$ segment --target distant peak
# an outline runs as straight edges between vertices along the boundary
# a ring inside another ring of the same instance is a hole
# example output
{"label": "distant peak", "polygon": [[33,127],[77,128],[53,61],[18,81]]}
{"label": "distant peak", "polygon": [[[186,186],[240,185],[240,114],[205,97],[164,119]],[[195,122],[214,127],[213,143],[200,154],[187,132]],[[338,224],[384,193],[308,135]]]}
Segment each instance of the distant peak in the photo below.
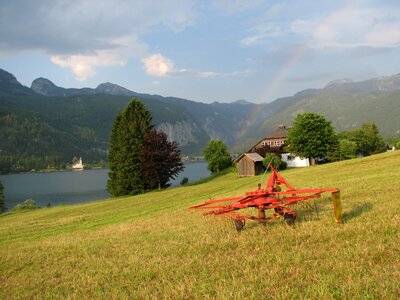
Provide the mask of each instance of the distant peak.
{"label": "distant peak", "polygon": [[39,85],[44,86],[44,85],[54,87],[56,86],[53,82],[46,78],[40,77],[36,79],[32,82],[31,87],[33,90],[34,88],[34,87]]}
{"label": "distant peak", "polygon": [[333,81],[328,84],[324,89],[337,89],[351,91],[367,92],[374,91],[392,91],[400,89],[400,74],[395,74],[397,75],[383,76],[372,78],[367,80],[359,81],[355,82],[349,79],[342,79]]}
{"label": "distant peak", "polygon": [[14,75],[2,69],[0,69],[0,90],[14,95],[35,95],[35,93],[27,87],[23,86],[16,78]]}
{"label": "distant peak", "polygon": [[239,99],[241,100],[237,100],[232,103],[246,105],[248,104],[252,104],[252,103],[247,101],[244,99]]}
{"label": "distant peak", "polygon": [[95,90],[97,93],[101,93],[115,95],[121,95],[132,96],[136,95],[136,93],[129,90],[116,84],[110,83],[111,82],[107,82],[105,83],[99,84],[95,89]]}
{"label": "distant peak", "polygon": [[12,74],[2,69],[0,69],[0,81],[6,82],[6,81],[11,83],[14,84],[20,84],[17,80],[15,76]]}
{"label": "distant peak", "polygon": [[325,88],[329,88],[336,87],[340,85],[342,85],[348,83],[353,83],[353,80],[348,78],[344,78],[342,79],[334,80],[329,82],[325,87]]}
{"label": "distant peak", "polygon": [[58,91],[63,89],[56,86],[53,82],[48,79],[41,77],[34,80],[31,85],[31,89],[35,92],[42,95],[49,96],[56,96],[60,93]]}
{"label": "distant peak", "polygon": [[110,82],[104,82],[106,83],[102,83],[98,85],[96,89],[104,87],[121,87],[117,85]]}

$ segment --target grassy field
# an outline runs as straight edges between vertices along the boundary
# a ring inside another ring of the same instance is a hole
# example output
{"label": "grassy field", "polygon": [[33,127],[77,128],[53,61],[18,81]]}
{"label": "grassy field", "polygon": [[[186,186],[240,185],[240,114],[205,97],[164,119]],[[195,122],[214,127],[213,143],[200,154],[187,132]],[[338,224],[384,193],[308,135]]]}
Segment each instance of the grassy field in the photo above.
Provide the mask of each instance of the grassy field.
{"label": "grassy field", "polygon": [[293,228],[278,220],[270,223],[265,227],[249,222],[241,233],[236,232],[231,223],[215,218],[203,217],[199,212],[191,212],[187,208],[208,198],[235,195],[255,189],[261,177],[239,178],[233,172],[205,183],[137,196],[113,199],[88,204],[47,208],[29,212],[0,215],[0,299],[44,299],[49,298],[108,299],[112,298],[197,299],[211,298],[226,299],[244,298],[249,299],[400,299],[400,152],[390,152],[370,157],[302,169],[291,169],[280,173],[295,187],[338,187],[342,190],[343,224],[335,224],[329,195],[316,201],[317,210],[299,209],[299,218]]}

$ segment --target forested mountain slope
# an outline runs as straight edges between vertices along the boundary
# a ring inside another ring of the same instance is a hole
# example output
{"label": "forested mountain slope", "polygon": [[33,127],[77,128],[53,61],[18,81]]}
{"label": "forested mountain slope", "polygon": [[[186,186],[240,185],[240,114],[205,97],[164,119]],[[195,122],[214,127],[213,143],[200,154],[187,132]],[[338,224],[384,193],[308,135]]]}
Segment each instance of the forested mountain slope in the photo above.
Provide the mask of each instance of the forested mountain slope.
{"label": "forested mountain slope", "polygon": [[290,125],[297,113],[316,112],[323,114],[328,120],[332,120],[337,131],[358,128],[363,122],[375,122],[383,135],[394,135],[400,133],[400,75],[381,77],[362,82],[352,82],[348,80],[341,80],[330,83],[323,89],[311,89],[302,91],[291,97],[280,98],[270,103],[255,104],[242,100],[230,103],[221,103],[215,102],[208,104],[179,98],[137,93],[111,83],[104,83],[95,88],[68,89],[57,86],[47,79],[39,78],[33,81],[31,88],[21,85],[13,75],[0,69],[0,172],[15,170],[59,166],[70,162],[73,156],[83,157],[86,162],[96,162],[107,159],[108,140],[114,118],[127,104],[134,97],[138,97],[152,113],[154,125],[168,135],[169,139],[178,142],[183,154],[201,154],[209,139],[221,139],[235,152],[244,151],[255,142],[272,131],[280,124]]}

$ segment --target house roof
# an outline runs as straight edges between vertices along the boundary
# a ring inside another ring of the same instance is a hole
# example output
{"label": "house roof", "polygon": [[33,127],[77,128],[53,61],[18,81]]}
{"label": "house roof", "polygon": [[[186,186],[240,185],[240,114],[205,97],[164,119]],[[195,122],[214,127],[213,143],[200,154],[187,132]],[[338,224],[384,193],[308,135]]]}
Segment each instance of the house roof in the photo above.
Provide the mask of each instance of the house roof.
{"label": "house roof", "polygon": [[287,138],[287,127],[284,125],[279,125],[277,128],[277,129],[267,136],[261,139],[248,150],[247,152],[251,152],[254,151],[255,147],[261,143],[262,142],[268,139]]}
{"label": "house roof", "polygon": [[254,162],[264,161],[263,160],[264,158],[257,153],[244,153],[241,155],[234,161],[235,163],[242,159],[245,155],[247,157]]}
{"label": "house roof", "polygon": [[267,135],[265,139],[285,138],[287,137],[287,130],[286,126],[283,125],[279,125],[277,129],[271,133],[272,134]]}

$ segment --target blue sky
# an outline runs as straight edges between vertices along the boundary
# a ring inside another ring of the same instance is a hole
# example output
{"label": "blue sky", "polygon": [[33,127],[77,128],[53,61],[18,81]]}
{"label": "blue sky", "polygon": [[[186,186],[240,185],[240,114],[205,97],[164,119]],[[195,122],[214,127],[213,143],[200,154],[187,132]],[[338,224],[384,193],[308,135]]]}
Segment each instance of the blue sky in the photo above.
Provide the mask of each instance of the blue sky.
{"label": "blue sky", "polygon": [[0,67],[14,74],[21,83],[28,86],[38,77],[48,78],[57,85],[69,88],[89,87],[94,88],[100,83],[111,82],[137,92],[179,97],[209,103],[214,101],[227,102],[243,99],[256,103],[272,101],[280,97],[290,96],[306,88],[321,88],[333,80],[347,78],[357,81],[379,76],[385,76],[400,73],[400,1],[364,1],[313,1],[229,0],[207,1],[172,0],[165,1],[89,0],[64,1],[58,0],[0,0]]}

